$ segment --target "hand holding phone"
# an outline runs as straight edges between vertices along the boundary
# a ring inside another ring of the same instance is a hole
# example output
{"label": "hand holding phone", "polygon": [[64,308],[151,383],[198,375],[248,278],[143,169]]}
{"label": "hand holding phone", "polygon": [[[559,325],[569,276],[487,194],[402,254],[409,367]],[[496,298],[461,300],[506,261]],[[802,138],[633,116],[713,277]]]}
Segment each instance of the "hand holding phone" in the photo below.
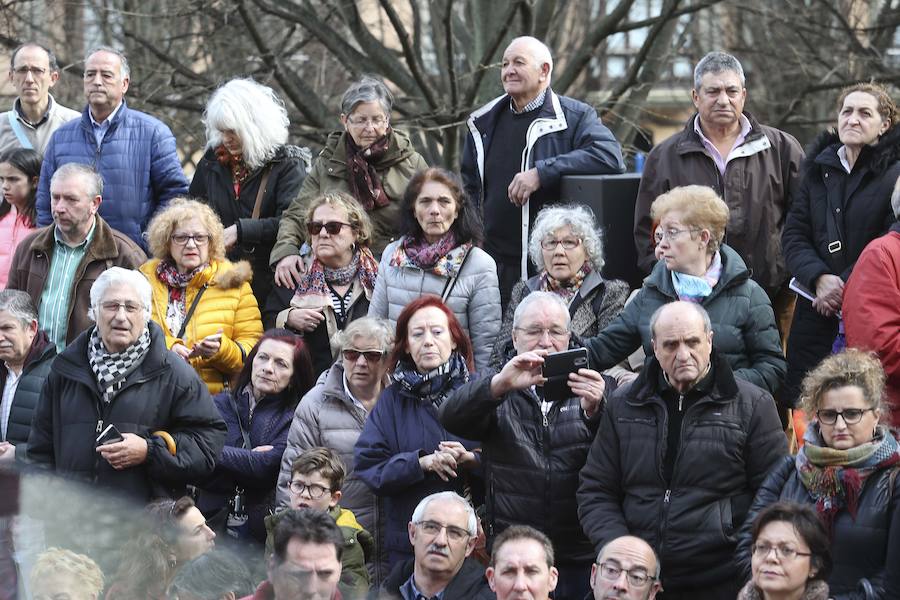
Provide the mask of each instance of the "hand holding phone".
{"label": "hand holding phone", "polygon": [[96,446],[100,446],[120,442],[124,440],[124,438],[114,424],[110,423],[106,427],[96,438]]}
{"label": "hand holding phone", "polygon": [[563,400],[574,395],[569,385],[569,374],[578,373],[580,369],[589,369],[588,351],[584,347],[570,350],[548,354],[544,359],[542,374],[546,381],[543,386],[544,398],[549,401]]}

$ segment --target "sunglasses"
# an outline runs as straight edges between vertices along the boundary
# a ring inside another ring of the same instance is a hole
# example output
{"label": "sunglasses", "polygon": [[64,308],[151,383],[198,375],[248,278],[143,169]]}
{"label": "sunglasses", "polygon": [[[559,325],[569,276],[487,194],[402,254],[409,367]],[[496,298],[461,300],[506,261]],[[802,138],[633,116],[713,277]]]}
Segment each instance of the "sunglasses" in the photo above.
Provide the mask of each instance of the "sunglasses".
{"label": "sunglasses", "polygon": [[338,235],[344,226],[353,228],[352,224],[335,221],[324,222],[314,221],[307,222],[307,229],[310,235],[319,235],[323,228],[330,235]]}
{"label": "sunglasses", "polygon": [[344,359],[352,362],[356,362],[360,356],[364,356],[367,362],[374,363],[382,359],[384,355],[384,353],[377,351],[360,351],[353,349],[347,349],[342,352]]}

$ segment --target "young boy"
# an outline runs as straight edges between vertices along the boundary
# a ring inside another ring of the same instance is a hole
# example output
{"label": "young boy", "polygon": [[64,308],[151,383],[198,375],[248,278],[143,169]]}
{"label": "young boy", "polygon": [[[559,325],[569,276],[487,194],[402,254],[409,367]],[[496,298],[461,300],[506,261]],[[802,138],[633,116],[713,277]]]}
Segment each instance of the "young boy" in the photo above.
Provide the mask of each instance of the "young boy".
{"label": "young boy", "polygon": [[[366,595],[370,584],[366,564],[374,555],[374,538],[357,521],[353,512],[340,507],[341,490],[347,469],[340,457],[330,449],[322,447],[314,447],[300,454],[292,464],[290,491],[290,509],[310,508],[326,512],[333,518],[343,534],[345,543],[341,560],[342,572],[339,588],[344,598],[358,598]],[[271,555],[273,548],[273,534],[276,524],[285,511],[281,511],[267,517],[265,521],[267,531],[266,554]]]}

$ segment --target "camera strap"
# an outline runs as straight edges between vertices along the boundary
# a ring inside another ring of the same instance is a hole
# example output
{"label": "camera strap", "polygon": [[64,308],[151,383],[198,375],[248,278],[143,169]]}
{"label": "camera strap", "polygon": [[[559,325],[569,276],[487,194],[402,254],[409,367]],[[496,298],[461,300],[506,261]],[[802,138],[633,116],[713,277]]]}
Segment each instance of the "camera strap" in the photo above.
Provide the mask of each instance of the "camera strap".
{"label": "camera strap", "polygon": [[239,429],[242,437],[244,449],[252,450],[252,446],[248,432],[244,429],[241,418],[236,401],[234,397],[234,392],[230,392],[228,395],[237,420]]}

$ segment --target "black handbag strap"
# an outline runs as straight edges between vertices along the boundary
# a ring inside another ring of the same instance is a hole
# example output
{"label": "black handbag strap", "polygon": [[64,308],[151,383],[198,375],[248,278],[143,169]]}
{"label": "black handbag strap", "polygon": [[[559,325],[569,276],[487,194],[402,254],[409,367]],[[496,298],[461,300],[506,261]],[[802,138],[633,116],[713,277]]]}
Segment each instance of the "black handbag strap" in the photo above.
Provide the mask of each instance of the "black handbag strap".
{"label": "black handbag strap", "polygon": [[237,419],[238,424],[243,441],[243,448],[248,449],[252,449],[252,446],[248,432],[244,428],[242,424],[241,418],[235,398],[233,393],[228,393],[228,396]]}
{"label": "black handbag strap", "polygon": [[459,277],[468,258],[472,251],[472,248],[469,248],[464,255],[459,267],[455,274],[450,277],[444,287],[440,296],[442,301],[446,303]]}
{"label": "black handbag strap", "polygon": [[199,302],[204,292],[205,292],[209,284],[204,284],[198,291],[187,313],[186,314],[178,333],[175,337],[181,339],[185,332],[189,321],[194,313]]}
{"label": "black handbag strap", "polygon": [[843,237],[838,217],[841,213],[842,207],[835,206],[828,194],[826,192],[826,224],[828,240],[826,261],[836,275],[840,276],[845,268],[845,258],[843,244]]}

